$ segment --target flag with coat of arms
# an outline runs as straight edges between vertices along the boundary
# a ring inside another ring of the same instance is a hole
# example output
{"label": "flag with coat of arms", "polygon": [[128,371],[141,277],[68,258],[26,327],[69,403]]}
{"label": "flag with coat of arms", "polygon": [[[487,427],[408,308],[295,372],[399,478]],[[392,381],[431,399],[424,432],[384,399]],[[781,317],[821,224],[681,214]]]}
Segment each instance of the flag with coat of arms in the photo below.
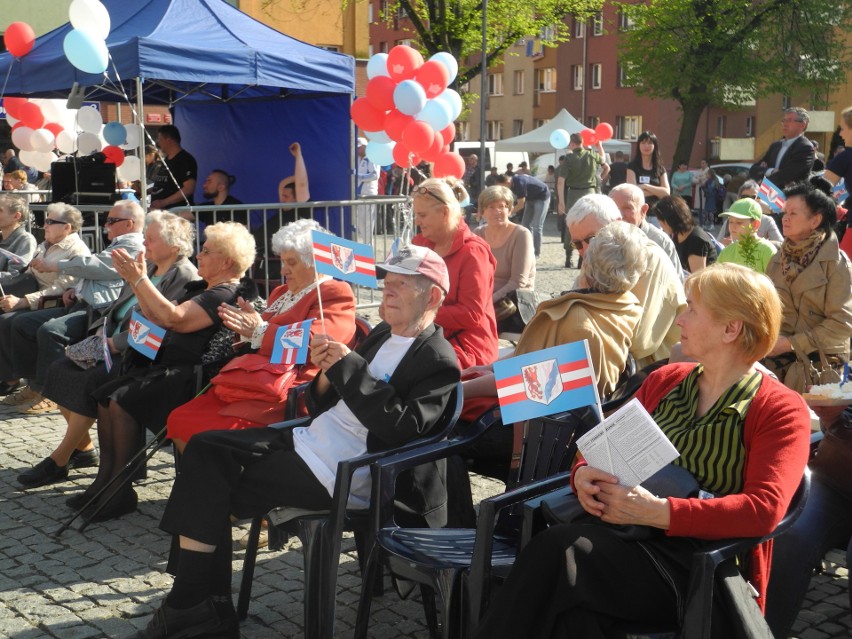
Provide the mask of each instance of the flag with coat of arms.
{"label": "flag with coat of arms", "polygon": [[377,283],[374,252],[372,246],[348,240],[314,230],[312,234],[313,250],[316,272],[330,276],[336,279],[346,281],[356,285],[377,288]]}
{"label": "flag with coat of arms", "polygon": [[270,359],[271,363],[278,364],[304,364],[307,360],[310,343],[310,327],[314,318],[279,327],[276,331],[273,350]]}
{"label": "flag with coat of arms", "polygon": [[767,204],[773,212],[781,212],[786,199],[781,188],[777,187],[769,178],[764,177],[759,187],[758,194],[759,198]]}
{"label": "flag with coat of arms", "polygon": [[152,360],[155,359],[165,336],[166,330],[158,326],[136,311],[133,311],[129,327],[129,346],[144,356]]}
{"label": "flag with coat of arms", "polygon": [[585,406],[600,404],[596,383],[596,376],[589,353],[587,340],[582,340],[494,362],[493,368],[503,423],[509,424],[537,417],[551,415]]}

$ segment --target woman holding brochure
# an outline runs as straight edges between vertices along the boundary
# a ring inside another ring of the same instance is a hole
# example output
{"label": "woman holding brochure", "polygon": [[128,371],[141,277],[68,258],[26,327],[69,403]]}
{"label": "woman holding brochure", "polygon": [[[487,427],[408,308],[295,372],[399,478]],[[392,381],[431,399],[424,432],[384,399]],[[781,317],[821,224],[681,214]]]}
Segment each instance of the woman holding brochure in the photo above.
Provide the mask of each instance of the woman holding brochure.
{"label": "woman holding brochure", "polygon": [[[493,601],[476,635],[483,638],[528,636],[593,639],[607,637],[615,625],[626,623],[675,625],[682,616],[692,554],[708,540],[761,536],[772,531],[783,517],[801,479],[809,452],[809,414],[801,397],[755,368],[754,364],[770,350],[778,336],[782,307],[770,279],[742,266],[721,263],[691,275],[685,283],[689,308],[678,318],[684,354],[699,362],[668,365],[650,374],[636,396],[681,454],[674,463],[692,472],[702,490],[714,496],[707,499],[658,498],[641,487],[629,488],[618,484],[618,478],[580,461],[573,470],[572,485],[584,510],[601,521],[554,526],[533,539],[519,557],[508,579]],[[763,608],[771,555],[771,543],[756,547],[746,562],[746,577],[759,593],[758,604]],[[645,540],[628,540],[606,524],[639,524],[658,530]],[[713,637],[735,636],[723,615],[714,615]]]}

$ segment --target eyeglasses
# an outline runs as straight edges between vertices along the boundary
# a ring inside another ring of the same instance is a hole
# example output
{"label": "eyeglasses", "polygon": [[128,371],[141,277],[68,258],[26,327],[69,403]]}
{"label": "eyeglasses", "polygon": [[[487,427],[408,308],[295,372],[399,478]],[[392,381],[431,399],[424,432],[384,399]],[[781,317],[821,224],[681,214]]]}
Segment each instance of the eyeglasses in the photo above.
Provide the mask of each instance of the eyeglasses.
{"label": "eyeglasses", "polygon": [[420,186],[416,186],[413,192],[414,195],[428,195],[443,205],[447,205],[447,202],[441,197],[432,192],[428,187]]}
{"label": "eyeglasses", "polygon": [[105,225],[117,224],[117,223],[125,221],[130,221],[130,219],[126,218],[108,217],[105,222]]}
{"label": "eyeglasses", "polygon": [[69,223],[59,220],[52,219],[50,218],[46,218],[45,221],[45,225],[64,225]]}
{"label": "eyeglasses", "polygon": [[581,250],[585,244],[587,247],[595,237],[595,233],[586,238],[579,240],[572,240],[572,244],[577,251]]}
{"label": "eyeglasses", "polygon": [[215,253],[219,253],[219,251],[218,251],[204,247],[199,252],[199,254],[207,255]]}

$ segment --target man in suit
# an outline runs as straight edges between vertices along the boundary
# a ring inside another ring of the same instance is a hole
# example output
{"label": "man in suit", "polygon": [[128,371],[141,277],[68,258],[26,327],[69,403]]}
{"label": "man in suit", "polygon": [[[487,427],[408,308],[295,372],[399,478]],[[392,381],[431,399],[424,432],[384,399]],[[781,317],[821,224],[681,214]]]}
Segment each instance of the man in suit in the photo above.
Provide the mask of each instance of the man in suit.
{"label": "man in suit", "polygon": [[782,121],[782,127],[783,139],[773,143],[759,162],[752,167],[752,178],[758,180],[765,176],[769,178],[776,186],[783,188],[792,183],[807,180],[813,167],[815,156],[815,151],[811,141],[804,137],[809,121],[809,115],[805,109],[798,107],[792,107],[784,110]]}

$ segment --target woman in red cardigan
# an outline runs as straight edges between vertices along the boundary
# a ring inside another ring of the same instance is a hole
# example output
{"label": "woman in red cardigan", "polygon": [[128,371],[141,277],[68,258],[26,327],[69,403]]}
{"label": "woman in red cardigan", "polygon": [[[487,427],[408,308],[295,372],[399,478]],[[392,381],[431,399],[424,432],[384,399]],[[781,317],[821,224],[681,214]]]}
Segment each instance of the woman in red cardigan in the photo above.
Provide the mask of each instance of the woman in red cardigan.
{"label": "woman in red cardigan", "polygon": [[[280,256],[284,284],[272,291],[266,310],[259,314],[245,300],[239,299],[237,307],[222,304],[218,313],[226,325],[259,352],[238,357],[225,367],[240,371],[235,374],[243,379],[253,375],[272,373],[269,377],[290,375],[291,379],[276,389],[279,398],[253,396],[250,389],[244,392],[214,381],[212,389],[171,412],[168,419],[168,435],[181,452],[192,435],[202,431],[259,427],[283,420],[287,391],[291,387],[314,379],[319,369],[309,361],[301,365],[272,364],[270,360],[277,327],[315,318],[310,328],[311,335],[326,333],[334,340],[353,346],[355,331],[355,301],[349,284],[325,277],[318,278],[313,265],[311,231],[316,230],[327,232],[314,220],[298,220],[278,230],[272,237],[272,250]],[[324,323],[320,322],[320,296],[322,304]]]}
{"label": "woman in red cardigan", "polygon": [[438,312],[435,323],[443,329],[444,336],[455,349],[461,370],[471,366],[490,364],[497,359],[498,343],[497,330],[492,298],[496,261],[487,242],[472,232],[463,219],[460,202],[468,197],[461,180],[429,178],[413,189],[414,221],[421,231],[412,240],[412,244],[429,247],[444,259],[450,276],[450,290]]}
{"label": "woman in red cardigan", "polygon": [[[690,470],[709,499],[658,498],[641,487],[621,487],[616,477],[580,462],[573,470],[572,484],[585,511],[609,524],[642,524],[659,530],[646,541],[626,540],[612,529],[596,522],[555,526],[534,538],[519,557],[508,580],[493,601],[477,635],[482,638],[527,636],[593,639],[607,637],[614,626],[627,622],[669,626],[681,622],[692,554],[707,540],[762,536],[773,530],[783,517],[801,479],[809,452],[809,414],[802,398],[753,366],[775,344],[781,321],[780,301],[770,280],[763,275],[734,264],[718,264],[691,275],[685,283],[689,308],[677,319],[682,333],[682,353],[698,362],[665,366],[649,376],[637,396],[681,454],[674,463]],[[758,603],[763,608],[771,555],[770,541],[756,548],[744,564],[746,577],[759,593]],[[718,614],[711,628],[713,637],[735,637],[723,614]]]}

